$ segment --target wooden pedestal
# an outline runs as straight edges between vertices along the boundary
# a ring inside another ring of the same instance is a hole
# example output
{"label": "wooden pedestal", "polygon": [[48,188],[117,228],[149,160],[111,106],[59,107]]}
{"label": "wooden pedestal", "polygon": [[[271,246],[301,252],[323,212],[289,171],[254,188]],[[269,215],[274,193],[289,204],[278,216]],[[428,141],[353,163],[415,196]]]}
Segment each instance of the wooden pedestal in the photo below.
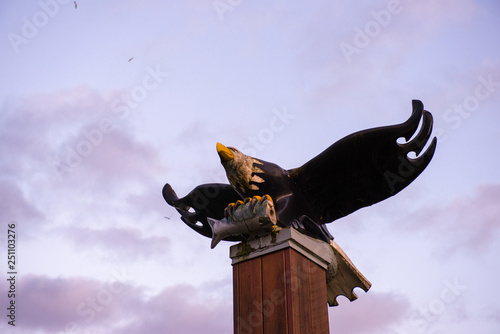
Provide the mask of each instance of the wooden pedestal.
{"label": "wooden pedestal", "polygon": [[231,257],[233,261],[234,328],[234,334],[279,334],[283,333],[292,334],[322,334],[329,333],[326,276],[326,267],[331,260],[330,253],[321,241],[309,238],[292,229],[284,229],[275,236],[262,238],[252,242],[239,244],[231,247]]}

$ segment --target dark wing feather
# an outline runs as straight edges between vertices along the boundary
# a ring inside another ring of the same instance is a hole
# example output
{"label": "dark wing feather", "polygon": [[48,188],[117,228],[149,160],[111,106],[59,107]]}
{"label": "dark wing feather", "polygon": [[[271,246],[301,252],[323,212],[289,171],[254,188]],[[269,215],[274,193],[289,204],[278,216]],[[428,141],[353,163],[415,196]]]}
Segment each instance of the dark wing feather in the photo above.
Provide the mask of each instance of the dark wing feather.
{"label": "dark wing feather", "polygon": [[[418,156],[428,141],[432,130],[433,121],[432,116],[428,111],[424,111],[422,102],[413,99],[413,112],[409,119],[402,124],[365,130],[347,136],[332,145],[319,155],[300,167],[289,171],[290,175],[295,181],[309,202],[315,212],[320,223],[328,223],[347,215],[359,209],[381,201],[396,194],[410,184],[428,165],[435,151],[437,141],[434,137],[427,150],[422,155]],[[418,157],[413,160],[406,155],[411,151],[415,152]],[[422,125],[418,134],[410,141],[415,133],[422,118]],[[406,138],[406,143],[398,144],[397,139],[402,137]]]}
{"label": "dark wing feather", "polygon": [[[195,187],[186,197],[178,198],[171,186],[167,183],[164,187],[162,193],[167,203],[176,208],[181,215],[181,219],[190,227],[199,233],[210,238],[212,237],[212,231],[207,221],[207,217],[221,220],[224,216],[224,210],[228,204],[242,199],[229,184],[220,184],[216,183],[210,184],[205,184]],[[229,237],[224,240],[238,241],[242,238],[233,237]]]}

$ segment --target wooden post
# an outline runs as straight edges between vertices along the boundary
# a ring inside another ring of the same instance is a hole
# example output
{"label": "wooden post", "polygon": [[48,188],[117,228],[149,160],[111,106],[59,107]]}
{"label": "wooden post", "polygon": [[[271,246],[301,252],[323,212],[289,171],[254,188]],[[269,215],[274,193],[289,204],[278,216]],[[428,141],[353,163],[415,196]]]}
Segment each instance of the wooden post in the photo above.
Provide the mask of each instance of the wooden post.
{"label": "wooden post", "polygon": [[230,251],[233,267],[234,325],[234,334],[275,334],[279,333],[294,334],[322,334],[329,333],[326,275],[327,265],[332,262],[333,252],[330,245],[318,240],[306,236],[291,228],[285,228],[275,234],[232,246]]}

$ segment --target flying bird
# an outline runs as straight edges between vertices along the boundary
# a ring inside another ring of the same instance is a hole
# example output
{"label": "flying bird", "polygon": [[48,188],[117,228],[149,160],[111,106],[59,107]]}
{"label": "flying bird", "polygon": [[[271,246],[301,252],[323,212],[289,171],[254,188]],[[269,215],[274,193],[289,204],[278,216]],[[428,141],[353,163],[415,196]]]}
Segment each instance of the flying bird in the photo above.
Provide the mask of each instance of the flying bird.
{"label": "flying bird", "polygon": [[131,62],[134,58],[135,57],[130,57],[132,58],[129,58],[128,62]]}
{"label": "flying bird", "polygon": [[76,1],[74,1],[74,6],[76,10],[78,6]]}
{"label": "flying bird", "polygon": [[[167,203],[175,207],[186,224],[204,236],[212,238],[212,231],[206,218],[221,219],[230,215],[235,206],[256,196],[269,195],[275,206],[278,225],[284,227],[292,226],[305,234],[327,242],[333,239],[325,225],[357,210],[371,205],[393,196],[406,187],[425,169],[431,160],[436,149],[437,141],[435,137],[429,143],[433,122],[431,113],[424,110],[422,101],[412,100],[413,111],[408,120],[401,124],[375,128],[357,132],[340,139],[314,158],[297,168],[287,170],[273,163],[246,155],[234,148],[217,143],[217,151],[230,184],[204,184],[196,187],[184,197],[179,198],[168,183],[163,187],[163,196]],[[229,236],[224,240],[243,241],[249,236]],[[408,152],[413,152],[418,156],[414,158],[408,157]],[[407,142],[398,143],[398,139],[403,137]],[[422,126],[416,134],[420,121]],[[420,152],[428,145],[424,153]]]}

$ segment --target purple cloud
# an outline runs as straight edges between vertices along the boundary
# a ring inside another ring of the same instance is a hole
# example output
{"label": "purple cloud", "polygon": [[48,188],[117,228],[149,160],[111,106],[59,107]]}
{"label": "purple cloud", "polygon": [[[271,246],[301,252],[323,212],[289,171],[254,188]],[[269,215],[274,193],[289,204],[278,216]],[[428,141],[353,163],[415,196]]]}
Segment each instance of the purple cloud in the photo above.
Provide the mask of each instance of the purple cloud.
{"label": "purple cloud", "polygon": [[98,230],[89,228],[77,227],[71,227],[65,230],[66,234],[70,237],[76,247],[80,250],[87,250],[97,248],[104,250],[108,255],[113,254],[122,261],[134,261],[140,259],[150,258],[153,256],[163,255],[168,253],[170,243],[169,239],[165,237],[149,236],[144,236],[140,229],[120,228],[111,228]]}
{"label": "purple cloud", "polygon": [[203,291],[203,287],[198,288],[188,285],[180,285],[167,288],[138,307],[131,324],[122,330],[117,331],[116,334],[153,333],[151,334],[170,333],[202,333],[211,334],[232,333],[232,300],[219,300],[205,297]]}
{"label": "purple cloud", "polygon": [[7,222],[29,222],[35,220],[42,220],[43,216],[36,207],[29,202],[22,190],[18,186],[7,180],[2,180],[0,183],[0,210],[3,219]]}
{"label": "purple cloud", "polygon": [[[478,186],[470,196],[457,197],[446,203],[429,203],[422,205],[414,212],[408,212],[409,204],[386,206],[377,209],[373,213],[382,216],[391,216],[391,222],[395,222],[389,227],[393,232],[406,233],[419,233],[424,235],[428,238],[435,238],[439,243],[440,251],[448,255],[455,252],[465,249],[469,251],[481,252],[487,249],[496,239],[500,230],[500,205],[500,185],[492,183]],[[396,201],[401,199],[393,199]]]}
{"label": "purple cloud", "polygon": [[[80,278],[50,278],[45,276],[25,275],[19,283],[19,291],[22,291],[17,298],[19,324],[22,329],[33,331],[37,330],[41,333],[52,333],[59,331],[66,333],[83,333],[90,331],[117,334],[152,333],[202,333],[211,334],[232,333],[232,299],[218,299],[205,292],[203,287],[195,287],[185,284],[169,287],[151,297],[146,297],[145,290],[133,286],[127,281],[128,277],[117,272],[109,282]],[[1,287],[3,292],[6,284],[2,283]],[[231,285],[226,283],[225,288],[230,289]],[[0,328],[4,325],[3,321]]]}
{"label": "purple cloud", "polygon": [[[128,309],[139,302],[134,298],[140,298],[141,291],[131,286],[126,280],[127,276],[117,271],[110,274],[113,279],[108,282],[102,282],[97,280],[82,278],[52,278],[32,274],[24,275],[17,281],[16,308],[16,327],[31,332],[38,330],[42,333],[52,333],[57,332],[74,333],[73,329],[87,327],[105,326],[128,313]],[[6,287],[3,283],[0,287],[4,292]],[[8,302],[2,300],[2,304]]]}
{"label": "purple cloud", "polygon": [[484,251],[491,243],[495,241],[500,229],[500,205],[500,185],[496,184],[487,184],[478,187],[476,192],[473,196],[465,198],[458,198],[443,207],[434,207],[429,210],[423,210],[420,219],[428,229],[443,238],[448,239],[450,243],[449,251],[457,251],[465,248],[469,250],[480,251]]}
{"label": "purple cloud", "polygon": [[[46,94],[32,95],[18,101],[11,101],[1,106],[0,133],[0,152],[3,157],[9,157],[0,161],[0,170],[4,178],[0,193],[5,217],[26,221],[35,217],[39,223],[43,220],[36,208],[42,207],[53,215],[46,221],[56,222],[60,212],[78,212],[81,208],[88,213],[97,212],[105,199],[108,203],[107,210],[113,205],[110,200],[111,193],[117,201],[123,196],[122,201],[136,199],[133,207],[137,214],[158,210],[162,184],[156,179],[164,170],[157,150],[152,146],[139,140],[129,126],[129,121],[113,114],[110,105],[117,93],[107,94],[83,87],[78,87],[73,89]],[[155,193],[159,200],[153,205],[145,201],[152,198]],[[114,121],[113,126],[107,121]]]}
{"label": "purple cloud", "polygon": [[405,319],[410,309],[410,303],[405,297],[394,293],[379,293],[371,291],[370,292],[354,302],[350,302],[346,299],[342,298],[339,302],[340,306],[330,309],[329,314],[330,328],[332,332],[357,334],[358,333],[391,333],[391,327]]}

